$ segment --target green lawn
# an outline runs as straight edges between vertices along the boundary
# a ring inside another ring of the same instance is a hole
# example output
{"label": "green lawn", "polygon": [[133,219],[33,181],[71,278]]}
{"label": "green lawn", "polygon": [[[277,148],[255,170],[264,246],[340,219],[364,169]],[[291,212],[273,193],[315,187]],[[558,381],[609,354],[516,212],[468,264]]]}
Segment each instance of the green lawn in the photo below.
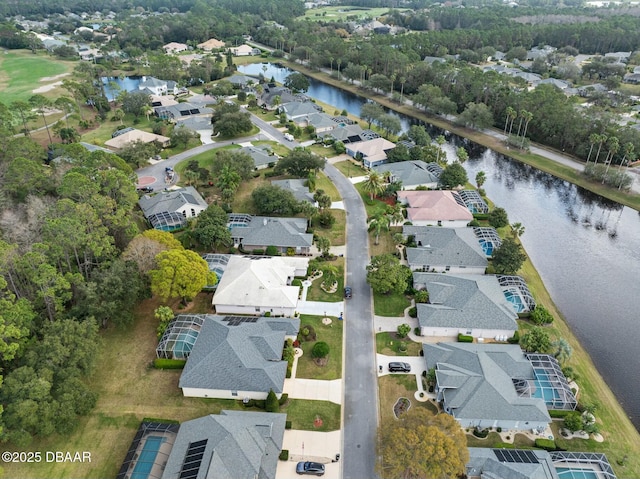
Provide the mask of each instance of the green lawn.
{"label": "green lawn", "polygon": [[302,341],[300,346],[304,353],[298,360],[296,377],[303,378],[327,380],[331,380],[340,378],[342,374],[342,352],[343,322],[332,316],[332,323],[328,325],[322,323],[323,316],[300,315],[301,322],[300,329],[301,332],[306,326],[310,326],[315,330],[316,336],[316,341],[321,341],[326,342],[329,346],[330,350],[328,363],[324,366],[317,366],[310,355],[315,342],[313,341]]}
{"label": "green lawn", "polygon": [[338,269],[338,287],[336,293],[326,293],[321,287],[322,277],[313,281],[311,286],[308,290],[307,295],[307,300],[312,301],[335,302],[342,301],[344,292],[343,288],[344,286],[344,258],[337,258],[337,259],[327,263],[334,266]]}
{"label": "green lawn", "polygon": [[[392,356],[419,356],[420,352],[422,349],[422,343],[414,342],[407,338],[401,339],[397,338],[396,333],[384,332],[376,334],[376,349],[377,353]],[[405,352],[400,351],[400,346],[403,341],[407,349]]]}
{"label": "green lawn", "polygon": [[315,234],[329,238],[332,246],[338,246],[345,245],[346,239],[345,233],[346,229],[346,214],[345,210],[330,209],[331,212],[335,218],[335,222],[331,228],[325,229],[320,226],[313,224],[314,232]]}
{"label": "green lawn", "polygon": [[405,309],[410,306],[410,302],[404,294],[395,294],[383,295],[374,292],[374,314],[382,316],[396,317],[403,316]]}
{"label": "green lawn", "polygon": [[364,190],[363,183],[356,183],[354,186],[361,196],[363,200],[368,217],[372,217],[379,213],[384,213],[386,210],[387,204],[375,198],[372,200],[369,193]]}
{"label": "green lawn", "polygon": [[341,162],[334,163],[334,165],[344,176],[349,178],[354,177],[365,176],[367,175],[367,171],[354,161],[350,160],[340,161]]}
{"label": "green lawn", "polygon": [[322,172],[318,172],[316,179],[316,190],[322,189],[327,195],[329,195],[332,201],[341,201],[342,199],[337,189],[331,180]]}
{"label": "green lawn", "polygon": [[[0,56],[0,101],[8,103],[18,100],[25,101],[34,94],[33,90],[45,85],[53,83],[53,81],[41,82],[41,78],[51,77],[72,71],[73,67],[76,63],[72,62],[56,60],[43,53],[34,54],[26,50],[3,50]],[[49,96],[47,92],[42,95]]]}
{"label": "green lawn", "polygon": [[[336,22],[345,21],[353,19],[375,19],[389,12],[389,8],[371,8],[355,6],[348,6],[333,6],[310,9],[306,10],[303,20],[314,21],[325,21]],[[406,9],[398,9],[402,11]]]}
{"label": "green lawn", "polygon": [[[287,408],[286,406],[287,417],[292,423],[292,429],[303,430],[308,430],[325,432],[339,430],[340,428],[341,409],[340,405],[325,401],[310,401],[290,399]],[[315,421],[319,417],[322,421],[322,425],[316,428]]]}

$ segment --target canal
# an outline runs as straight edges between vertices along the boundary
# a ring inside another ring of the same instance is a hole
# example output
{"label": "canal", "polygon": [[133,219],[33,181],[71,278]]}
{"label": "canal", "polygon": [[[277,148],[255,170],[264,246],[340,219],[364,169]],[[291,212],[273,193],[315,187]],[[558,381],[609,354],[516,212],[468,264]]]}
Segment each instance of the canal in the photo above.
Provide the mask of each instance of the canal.
{"label": "canal", "polygon": [[[478,171],[485,171],[487,178],[484,187],[489,197],[498,205],[506,209],[511,222],[521,222],[526,229],[522,242],[557,306],[636,426],[640,430],[640,376],[640,315],[639,311],[640,285],[637,274],[640,270],[640,217],[636,211],[605,199],[560,179],[505,157],[477,144],[427,125],[432,138],[444,133],[448,141],[444,148],[451,159],[457,146],[464,146],[471,156],[464,165],[472,182]],[[365,99],[310,78],[309,96],[358,116]],[[255,64],[239,67],[242,73],[266,76],[282,83],[291,70],[270,65]],[[399,114],[405,131],[415,120]]]}

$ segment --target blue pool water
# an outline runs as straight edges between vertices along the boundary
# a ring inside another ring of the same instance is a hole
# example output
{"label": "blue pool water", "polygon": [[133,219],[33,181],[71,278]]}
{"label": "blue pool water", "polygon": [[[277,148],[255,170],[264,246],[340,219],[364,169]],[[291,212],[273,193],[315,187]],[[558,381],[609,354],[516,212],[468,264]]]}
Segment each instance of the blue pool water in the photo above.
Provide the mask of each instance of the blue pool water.
{"label": "blue pool water", "polygon": [[493,243],[488,241],[480,240],[479,242],[486,256],[491,257],[493,252],[494,248],[494,247]]}
{"label": "blue pool water", "polygon": [[186,359],[192,350],[194,344],[197,337],[197,333],[193,332],[194,333],[183,333],[178,335],[175,341],[175,345],[173,349],[174,357],[176,359]]}
{"label": "blue pool water", "polygon": [[570,468],[562,467],[555,467],[556,471],[560,479],[598,479],[598,475],[593,471],[589,469]]}
{"label": "blue pool water", "polygon": [[129,479],[147,479],[157,456],[160,446],[164,442],[164,438],[159,436],[148,436],[146,439],[142,450],[137,460],[133,471]]}
{"label": "blue pool water", "polygon": [[515,293],[511,292],[505,292],[505,297],[509,303],[510,302],[513,306],[515,311],[518,313],[522,312],[525,308],[525,307],[520,296]]}

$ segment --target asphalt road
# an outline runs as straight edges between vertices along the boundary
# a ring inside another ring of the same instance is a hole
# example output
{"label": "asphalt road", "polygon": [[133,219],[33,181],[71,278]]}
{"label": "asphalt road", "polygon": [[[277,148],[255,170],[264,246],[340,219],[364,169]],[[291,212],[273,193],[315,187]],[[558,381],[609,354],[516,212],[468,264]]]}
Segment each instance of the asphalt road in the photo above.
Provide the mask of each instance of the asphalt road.
{"label": "asphalt road", "polygon": [[344,334],[343,409],[343,439],[342,474],[343,479],[378,478],[375,469],[378,419],[379,415],[373,313],[372,309],[373,301],[371,289],[366,281],[366,266],[370,260],[366,220],[367,216],[362,199],[351,182],[346,178],[331,164],[327,164],[324,171],[336,186],[343,199],[346,212],[346,238],[347,244],[346,265],[347,275],[345,284],[351,286],[353,290],[352,299],[346,301],[345,308]]}

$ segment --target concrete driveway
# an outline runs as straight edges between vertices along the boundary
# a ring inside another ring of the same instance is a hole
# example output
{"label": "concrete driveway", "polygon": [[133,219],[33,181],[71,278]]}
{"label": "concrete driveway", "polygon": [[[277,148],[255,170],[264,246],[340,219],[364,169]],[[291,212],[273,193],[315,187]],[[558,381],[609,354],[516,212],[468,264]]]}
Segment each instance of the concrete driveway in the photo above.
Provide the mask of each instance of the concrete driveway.
{"label": "concrete driveway", "polygon": [[344,311],[344,301],[332,302],[308,301],[298,301],[297,311],[304,314],[323,316],[330,316],[339,317]]}
{"label": "concrete driveway", "polygon": [[329,401],[338,404],[342,403],[342,379],[332,380],[318,380],[298,378],[290,378],[285,380],[283,392],[288,394],[289,398],[298,399],[318,400]]}
{"label": "concrete driveway", "polygon": [[310,461],[319,462],[325,464],[325,474],[323,477],[327,479],[340,479],[342,461],[334,462],[336,454],[340,454],[341,448],[341,431],[324,432],[293,430],[285,430],[283,441],[283,449],[289,450],[289,461],[279,461],[276,472],[276,479],[292,479],[297,477],[295,470],[297,463],[301,461]]}

